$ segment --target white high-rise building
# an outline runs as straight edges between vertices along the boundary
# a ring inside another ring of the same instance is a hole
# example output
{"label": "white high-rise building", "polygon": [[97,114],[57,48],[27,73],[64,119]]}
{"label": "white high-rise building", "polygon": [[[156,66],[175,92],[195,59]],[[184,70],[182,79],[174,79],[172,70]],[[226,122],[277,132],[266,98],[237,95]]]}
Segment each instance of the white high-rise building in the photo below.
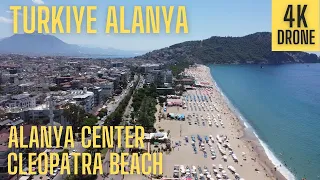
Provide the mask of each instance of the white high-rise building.
{"label": "white high-rise building", "polygon": [[86,112],[90,112],[94,106],[94,93],[89,91],[87,91],[87,88],[83,88],[85,89],[78,94],[73,97],[73,101],[74,99],[79,105],[83,107]]}

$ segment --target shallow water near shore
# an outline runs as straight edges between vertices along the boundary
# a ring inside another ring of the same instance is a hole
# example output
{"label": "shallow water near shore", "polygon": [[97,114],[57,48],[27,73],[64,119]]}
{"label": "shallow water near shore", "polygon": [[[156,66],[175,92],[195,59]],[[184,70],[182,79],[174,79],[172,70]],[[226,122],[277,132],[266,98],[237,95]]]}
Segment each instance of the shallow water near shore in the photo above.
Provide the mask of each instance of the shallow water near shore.
{"label": "shallow water near shore", "polygon": [[[262,68],[257,65],[209,65],[212,74],[217,84],[222,91],[242,117],[247,124],[248,129],[252,127],[254,132],[258,137],[267,154],[274,164],[279,167],[280,163],[287,166],[280,169],[286,177],[293,180],[292,173],[298,179],[304,178],[311,179],[320,179],[320,163],[320,130],[320,64],[293,64],[289,65],[269,65]],[[287,171],[288,168],[291,172]]]}

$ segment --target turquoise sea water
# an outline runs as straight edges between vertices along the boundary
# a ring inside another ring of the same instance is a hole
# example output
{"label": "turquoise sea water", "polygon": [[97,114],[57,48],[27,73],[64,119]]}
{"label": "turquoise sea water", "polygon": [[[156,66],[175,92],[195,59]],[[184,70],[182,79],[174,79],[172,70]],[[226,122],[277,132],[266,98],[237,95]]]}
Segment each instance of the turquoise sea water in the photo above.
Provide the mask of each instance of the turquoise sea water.
{"label": "turquoise sea water", "polygon": [[[320,64],[293,64],[291,65],[266,65],[261,68],[257,65],[209,65],[211,72],[219,87],[232,104],[240,113],[262,141],[266,144],[268,149],[272,151],[275,157],[270,158],[277,163],[277,159],[290,170],[298,180],[304,177],[308,180],[315,180],[320,179]],[[284,167],[281,171],[285,171]],[[293,179],[291,175],[290,179]]]}

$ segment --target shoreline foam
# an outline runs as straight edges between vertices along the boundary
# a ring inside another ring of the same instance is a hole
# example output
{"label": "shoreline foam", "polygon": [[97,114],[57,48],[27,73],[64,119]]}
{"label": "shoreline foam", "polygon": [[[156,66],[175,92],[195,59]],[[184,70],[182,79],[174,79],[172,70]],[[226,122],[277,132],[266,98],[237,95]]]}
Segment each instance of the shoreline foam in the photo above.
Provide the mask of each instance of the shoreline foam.
{"label": "shoreline foam", "polygon": [[[241,125],[243,126],[242,130],[244,134],[250,133],[250,135],[253,135],[254,137],[253,141],[257,141],[258,145],[262,146],[263,150],[268,159],[272,164],[275,167],[270,167],[270,165],[267,165],[269,169],[273,172],[272,168],[277,167],[277,172],[280,172],[280,177],[276,172],[275,176],[279,179],[297,180],[296,179],[295,177],[289,169],[285,167],[281,161],[269,147],[262,139],[260,139],[257,133],[247,120],[236,107],[229,99],[222,90],[214,79],[213,75],[211,73],[211,69],[207,66],[204,67],[208,68],[211,76],[211,79],[216,88],[224,99],[226,104],[227,104],[230,109],[239,120],[240,118]],[[245,136],[244,135],[242,139],[245,141],[247,141]],[[259,159],[263,161],[265,160],[259,158]]]}

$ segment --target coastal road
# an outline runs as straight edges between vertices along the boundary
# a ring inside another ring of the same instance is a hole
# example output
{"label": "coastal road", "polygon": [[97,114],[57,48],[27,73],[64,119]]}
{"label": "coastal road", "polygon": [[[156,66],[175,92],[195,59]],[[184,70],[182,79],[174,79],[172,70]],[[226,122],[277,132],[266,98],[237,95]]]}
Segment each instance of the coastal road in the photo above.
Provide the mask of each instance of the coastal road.
{"label": "coastal road", "polygon": [[[113,152],[120,152],[121,150],[120,148],[116,147],[114,151],[108,151],[103,162],[103,171],[106,175],[107,174],[109,173],[110,165],[110,153]],[[104,178],[103,176],[98,175],[98,180],[108,179],[119,180],[123,180],[124,178],[124,176],[120,174],[116,174],[118,175],[108,175],[108,176]],[[127,114],[130,114],[131,110],[130,105],[131,107],[132,100],[132,96],[127,106],[125,111],[124,116]],[[140,81],[138,83],[136,87],[136,89],[143,87],[143,82],[144,82],[142,77],[140,77]],[[125,143],[124,133],[122,133],[121,143],[123,148]],[[125,147],[124,152],[128,152],[130,150],[126,148]],[[116,133],[114,138],[117,139],[118,139],[118,134]],[[125,121],[122,121],[121,124],[123,126]],[[123,116],[123,120],[125,120],[124,118]],[[129,162],[129,159],[128,160]]]}
{"label": "coastal road", "polygon": [[[125,90],[123,90],[121,94],[118,96],[114,96],[114,101],[112,102],[110,102],[104,105],[104,106],[108,111],[108,115],[114,112],[115,110],[119,105],[119,104],[128,93],[129,93],[130,89],[130,85],[134,85],[132,84],[137,80],[137,76],[135,76],[133,81],[130,82]],[[102,126],[104,123],[106,119],[106,117],[105,115],[102,119],[97,122],[97,125]]]}

